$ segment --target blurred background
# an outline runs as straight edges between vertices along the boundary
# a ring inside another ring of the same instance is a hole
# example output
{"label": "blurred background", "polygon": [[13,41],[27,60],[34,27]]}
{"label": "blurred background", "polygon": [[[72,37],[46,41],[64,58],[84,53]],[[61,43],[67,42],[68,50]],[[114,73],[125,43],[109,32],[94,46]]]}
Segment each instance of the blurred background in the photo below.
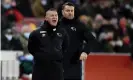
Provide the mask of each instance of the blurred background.
{"label": "blurred background", "polygon": [[[76,15],[79,20],[87,26],[87,27],[101,44],[102,44],[102,48],[101,52],[112,53],[129,53],[131,44],[133,44],[133,0],[1,0],[1,50],[12,51],[21,51],[25,54],[24,55],[17,57],[20,62],[20,76],[19,74],[20,79],[26,80],[27,79],[27,75],[31,75],[32,70],[32,66],[33,56],[28,53],[27,46],[29,35],[32,31],[36,29],[43,20],[45,13],[46,10],[52,7],[57,8],[59,13],[59,18],[61,18],[61,6],[63,3],[68,1],[74,3],[76,7]],[[99,50],[95,50],[96,45],[92,46],[91,52],[99,52]]]}

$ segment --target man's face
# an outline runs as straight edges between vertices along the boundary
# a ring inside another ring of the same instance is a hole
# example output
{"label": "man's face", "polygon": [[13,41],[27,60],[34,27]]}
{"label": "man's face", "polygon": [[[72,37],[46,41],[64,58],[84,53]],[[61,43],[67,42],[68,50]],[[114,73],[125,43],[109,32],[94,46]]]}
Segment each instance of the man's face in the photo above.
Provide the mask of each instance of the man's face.
{"label": "man's face", "polygon": [[46,19],[45,17],[46,21],[48,21],[48,23],[52,26],[56,26],[58,22],[58,15],[57,11],[47,11],[46,15]]}
{"label": "man's face", "polygon": [[66,5],[62,11],[63,18],[64,17],[68,19],[73,19],[74,17],[74,6],[70,6]]}

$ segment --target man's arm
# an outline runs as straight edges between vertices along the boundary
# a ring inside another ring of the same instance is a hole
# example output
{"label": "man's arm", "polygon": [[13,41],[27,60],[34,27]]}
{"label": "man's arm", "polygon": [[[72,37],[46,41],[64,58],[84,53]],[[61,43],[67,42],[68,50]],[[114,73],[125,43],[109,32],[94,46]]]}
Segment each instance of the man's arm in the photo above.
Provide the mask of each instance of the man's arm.
{"label": "man's arm", "polygon": [[[84,44],[83,51],[87,53],[88,54],[89,54],[92,46],[95,46],[95,43],[97,43],[97,41],[95,37],[93,36],[89,30],[87,31],[88,30],[84,31],[84,41],[85,43]],[[94,43],[94,44],[93,45],[93,43]]]}
{"label": "man's arm", "polygon": [[99,43],[93,35],[89,29],[88,30],[84,24],[82,26],[83,35],[84,41],[86,43],[83,43],[82,52],[80,58],[81,60],[83,57],[83,61],[84,59],[88,59],[86,58],[89,53],[91,52],[92,48],[93,48],[95,49],[92,50],[98,50],[94,48],[94,47],[97,46],[97,48],[101,48],[99,46],[100,44]]}
{"label": "man's arm", "polygon": [[31,53],[34,57],[34,55],[37,51],[37,40],[35,39],[37,39],[35,34],[36,33],[32,32],[29,37],[28,42],[28,49],[29,53]]}
{"label": "man's arm", "polygon": [[[103,47],[101,43],[98,41],[97,36],[94,35],[91,30],[86,28],[87,27],[83,27],[84,29],[83,28],[83,33],[84,39],[86,43],[85,44],[85,48],[84,46],[85,49],[84,50],[89,52],[90,51],[91,52],[102,52],[103,51]],[[88,48],[88,49],[87,50],[87,48]],[[89,51],[88,51],[88,50],[89,50]]]}
{"label": "man's arm", "polygon": [[56,38],[56,42],[55,42],[57,46],[60,46],[62,50],[62,52],[66,52],[68,45],[69,45],[69,41],[67,32],[64,28],[58,27],[57,29],[57,33],[61,34],[61,36],[57,35]]}
{"label": "man's arm", "polygon": [[66,30],[64,28],[63,33],[64,33],[63,42],[62,47],[63,45],[63,52],[66,52],[69,44],[69,36]]}

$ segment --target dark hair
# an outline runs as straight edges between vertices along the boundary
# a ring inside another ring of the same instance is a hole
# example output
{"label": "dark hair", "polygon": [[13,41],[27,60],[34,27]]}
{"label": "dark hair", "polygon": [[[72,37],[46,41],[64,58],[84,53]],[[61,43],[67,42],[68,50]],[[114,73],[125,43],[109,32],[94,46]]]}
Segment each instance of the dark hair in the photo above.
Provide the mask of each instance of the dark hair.
{"label": "dark hair", "polygon": [[66,5],[75,7],[73,3],[69,2],[67,2],[62,5],[62,11]]}

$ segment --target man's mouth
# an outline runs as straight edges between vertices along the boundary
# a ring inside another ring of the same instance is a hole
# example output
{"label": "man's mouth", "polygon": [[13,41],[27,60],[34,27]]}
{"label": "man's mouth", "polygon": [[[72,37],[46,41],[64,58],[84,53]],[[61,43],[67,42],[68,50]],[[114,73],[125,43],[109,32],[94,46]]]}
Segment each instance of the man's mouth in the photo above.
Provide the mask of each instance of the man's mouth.
{"label": "man's mouth", "polygon": [[53,23],[57,22],[57,20],[52,20]]}

